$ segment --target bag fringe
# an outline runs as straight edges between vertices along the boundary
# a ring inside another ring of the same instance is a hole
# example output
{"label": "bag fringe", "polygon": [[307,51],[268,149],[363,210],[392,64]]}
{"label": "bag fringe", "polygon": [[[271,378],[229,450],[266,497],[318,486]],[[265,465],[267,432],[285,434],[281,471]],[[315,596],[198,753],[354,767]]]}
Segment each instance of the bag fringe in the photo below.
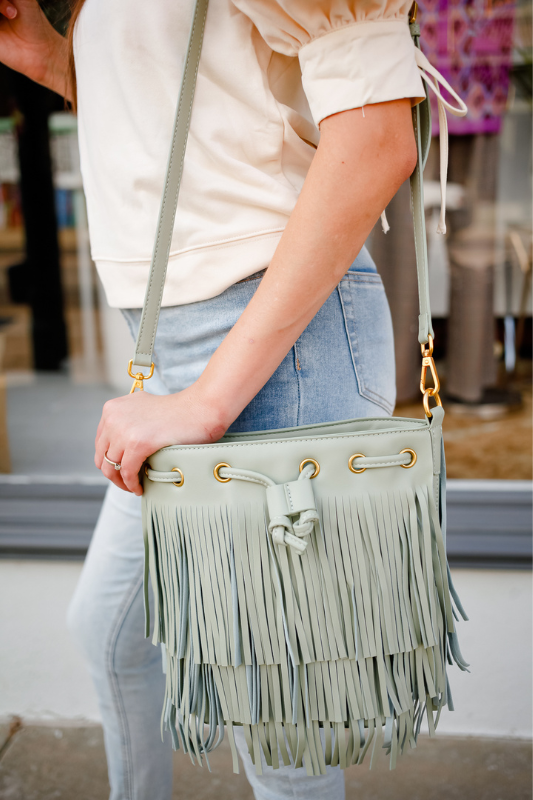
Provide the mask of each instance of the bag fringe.
{"label": "bag fringe", "polygon": [[[154,597],[154,643],[162,643],[167,685],[161,727],[170,730],[174,749],[181,748],[197,763],[221,742],[227,727],[235,772],[240,771],[232,728],[241,724],[258,773],[262,772],[262,757],[268,766],[304,765],[309,775],[325,774],[326,765],[361,764],[371,746],[370,769],[375,765],[379,751],[385,749],[392,770],[406,749],[415,747],[424,715],[433,736],[444,705],[454,710],[445,665],[456,663],[462,671],[468,668],[459,648],[454,619],[467,618],[451,580],[438,512],[426,486],[414,489],[328,498],[318,508],[320,519],[302,556],[271,541],[265,509],[250,505],[233,508],[211,506],[171,508],[145,500],[144,522],[147,560]],[[149,626],[148,592],[145,585],[147,631]]]}

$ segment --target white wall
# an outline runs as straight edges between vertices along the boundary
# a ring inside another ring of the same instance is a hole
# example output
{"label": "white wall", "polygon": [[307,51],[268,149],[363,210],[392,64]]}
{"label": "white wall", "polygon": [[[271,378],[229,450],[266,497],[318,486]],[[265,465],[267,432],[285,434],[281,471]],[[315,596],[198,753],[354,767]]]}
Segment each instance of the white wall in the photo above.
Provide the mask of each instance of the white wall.
{"label": "white wall", "polygon": [[439,732],[522,737],[532,737],[532,573],[519,571],[479,570],[452,570],[452,579],[469,619],[466,623],[461,619],[457,625],[462,654],[470,666],[470,672],[461,672],[455,665],[448,670],[455,712],[443,711],[438,728]]}
{"label": "white wall", "polygon": [[[69,637],[65,624],[65,612],[81,568],[80,562],[28,561],[0,560],[0,718],[16,713],[28,719],[99,719],[97,702],[85,667]],[[471,620],[458,625],[462,652],[471,665],[471,673],[460,672],[456,666],[448,669],[456,711],[444,711],[439,724],[438,732],[518,737],[531,737],[532,640],[531,623],[532,606],[531,573],[514,571],[453,570],[453,581]]]}
{"label": "white wall", "polygon": [[0,560],[0,718],[14,713],[29,719],[77,718],[100,719],[95,692],[83,661],[69,636],[65,620],[67,605],[72,595],[82,566],[80,562],[58,561],[34,561]]}

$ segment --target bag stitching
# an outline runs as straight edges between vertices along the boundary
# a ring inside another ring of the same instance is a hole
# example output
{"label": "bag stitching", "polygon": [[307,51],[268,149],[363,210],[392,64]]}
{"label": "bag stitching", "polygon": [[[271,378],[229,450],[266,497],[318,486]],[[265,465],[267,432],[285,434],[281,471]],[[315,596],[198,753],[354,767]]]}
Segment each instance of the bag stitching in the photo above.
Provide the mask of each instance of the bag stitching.
{"label": "bag stitching", "polygon": [[[295,440],[292,436],[285,439],[270,439],[258,442],[245,442],[241,443],[233,442],[219,442],[209,445],[170,445],[155,452],[178,450],[185,452],[189,452],[202,449],[206,447],[210,448],[221,447],[249,447],[270,445],[274,442],[281,444],[287,442],[294,442]],[[359,435],[372,436],[388,436],[399,433],[420,434],[424,434],[429,433],[429,426],[423,430],[411,429],[408,430],[396,429],[392,431],[368,433],[339,435],[335,437],[328,437],[296,438],[297,442],[305,443],[316,442],[318,438],[320,442],[327,441],[336,441],[353,438]]]}

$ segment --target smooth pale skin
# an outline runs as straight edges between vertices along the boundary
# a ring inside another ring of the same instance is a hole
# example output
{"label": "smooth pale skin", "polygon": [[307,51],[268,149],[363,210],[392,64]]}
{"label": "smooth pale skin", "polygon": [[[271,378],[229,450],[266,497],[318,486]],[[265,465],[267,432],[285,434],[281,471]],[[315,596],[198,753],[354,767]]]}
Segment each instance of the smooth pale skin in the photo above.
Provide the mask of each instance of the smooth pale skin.
{"label": "smooth pale skin", "polygon": [[[417,157],[411,115],[411,101],[406,98],[337,113],[321,121],[321,139],[299,198],[264,277],[243,314],[211,358],[200,378],[183,392],[159,397],[141,392],[108,401],[104,406],[95,441],[95,464],[116,486],[139,495],[143,493],[138,474],[144,461],[155,451],[167,445],[215,443],[272,375],[289,350],[348,269],[386,205],[414,169]],[[67,78],[67,51],[64,40],[50,26],[34,0],[0,1],[0,60],[61,94],[70,94]],[[111,460],[122,463],[120,472],[103,460],[106,452]]]}

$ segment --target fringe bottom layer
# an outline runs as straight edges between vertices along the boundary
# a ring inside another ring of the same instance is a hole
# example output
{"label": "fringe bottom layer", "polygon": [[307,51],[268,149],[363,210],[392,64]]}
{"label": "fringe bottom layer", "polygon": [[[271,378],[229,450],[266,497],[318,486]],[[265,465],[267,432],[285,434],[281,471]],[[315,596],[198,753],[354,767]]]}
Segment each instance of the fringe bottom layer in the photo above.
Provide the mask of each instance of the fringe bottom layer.
{"label": "fringe bottom layer", "polygon": [[[360,764],[371,748],[370,768],[383,748],[389,756],[391,770],[407,747],[415,747],[424,715],[433,736],[443,707],[454,709],[445,664],[467,668],[458,645],[454,619],[467,618],[452,584],[437,510],[426,487],[372,495],[329,497],[319,509],[320,519],[302,556],[271,541],[263,507],[167,507],[144,501],[146,557],[155,598],[154,643],[163,643],[166,692],[162,723],[171,732],[174,749],[183,748],[197,763],[222,741],[226,727],[233,754],[233,771],[239,771],[232,726],[242,725],[256,770],[261,773],[262,753],[267,766],[304,765],[309,775],[324,774],[327,765]],[[148,581],[145,577],[148,636]]]}

